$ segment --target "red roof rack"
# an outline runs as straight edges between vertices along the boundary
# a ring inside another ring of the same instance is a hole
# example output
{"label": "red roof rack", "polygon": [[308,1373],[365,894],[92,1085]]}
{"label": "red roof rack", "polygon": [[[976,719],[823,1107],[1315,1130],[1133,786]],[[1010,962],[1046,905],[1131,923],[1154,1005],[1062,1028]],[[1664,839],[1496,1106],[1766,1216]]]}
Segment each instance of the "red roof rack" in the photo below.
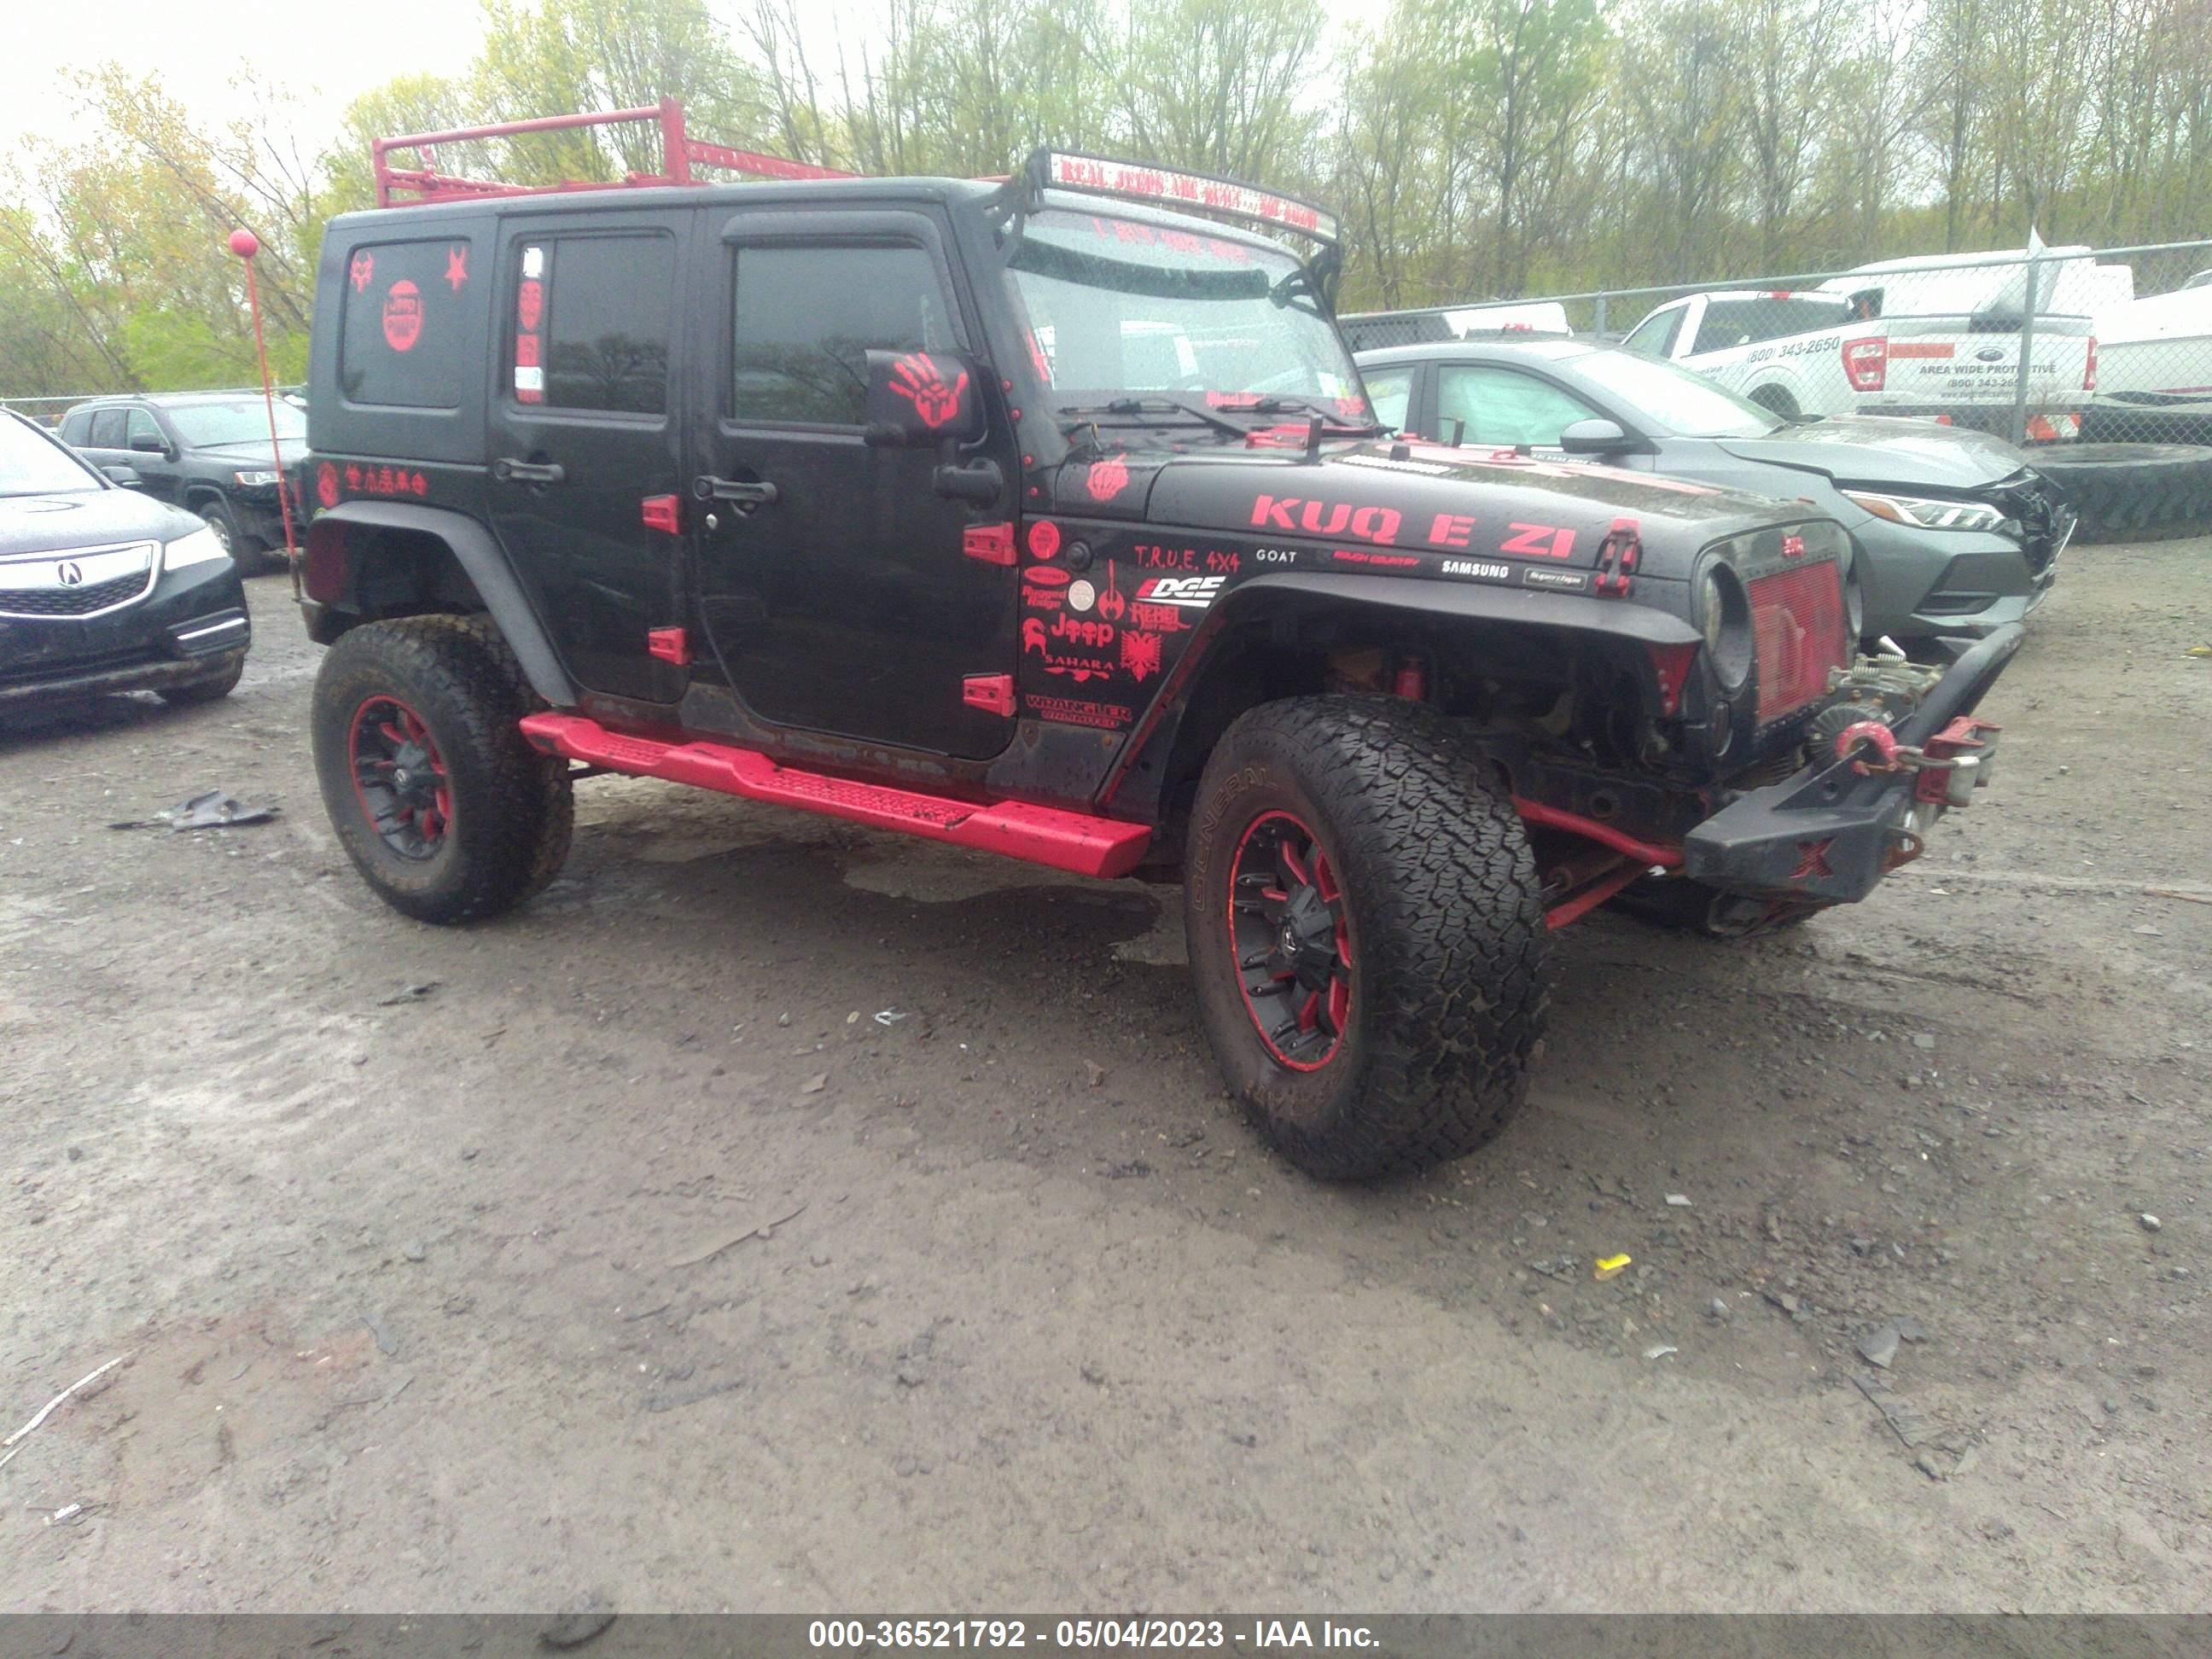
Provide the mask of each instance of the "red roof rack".
{"label": "red roof rack", "polygon": [[[555,116],[372,140],[372,152],[377,205],[383,209],[403,204],[695,183],[694,169],[703,167],[769,179],[814,179],[854,177],[842,171],[732,148],[688,137],[681,101],[664,99],[659,105],[607,112]],[[617,182],[568,180],[554,185],[520,185],[438,173],[433,152],[437,145],[550,131],[647,122],[658,124],[661,131],[662,170],[659,173],[629,173]],[[416,151],[421,166],[394,167],[388,159],[394,151]]]}

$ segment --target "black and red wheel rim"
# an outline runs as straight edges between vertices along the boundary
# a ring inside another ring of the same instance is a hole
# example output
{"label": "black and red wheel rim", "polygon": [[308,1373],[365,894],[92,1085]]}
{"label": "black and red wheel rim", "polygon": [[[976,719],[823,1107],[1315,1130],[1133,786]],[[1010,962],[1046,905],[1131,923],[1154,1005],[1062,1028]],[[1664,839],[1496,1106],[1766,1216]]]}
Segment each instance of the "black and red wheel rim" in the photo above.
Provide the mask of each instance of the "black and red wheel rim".
{"label": "black and red wheel rim", "polygon": [[1346,902],[1335,866],[1313,830],[1291,813],[1277,811],[1261,815],[1244,831],[1231,865],[1227,920],[1232,957],[1244,1003],[1264,1045],[1275,1061],[1294,1071],[1318,1071],[1337,1057],[1348,1034],[1354,1001],[1353,963]]}
{"label": "black and red wheel rim", "polygon": [[435,856],[451,832],[453,819],[451,786],[446,765],[425,722],[406,704],[387,695],[367,698],[355,711],[349,730],[349,765],[362,809],[385,846],[399,857],[422,862]]}

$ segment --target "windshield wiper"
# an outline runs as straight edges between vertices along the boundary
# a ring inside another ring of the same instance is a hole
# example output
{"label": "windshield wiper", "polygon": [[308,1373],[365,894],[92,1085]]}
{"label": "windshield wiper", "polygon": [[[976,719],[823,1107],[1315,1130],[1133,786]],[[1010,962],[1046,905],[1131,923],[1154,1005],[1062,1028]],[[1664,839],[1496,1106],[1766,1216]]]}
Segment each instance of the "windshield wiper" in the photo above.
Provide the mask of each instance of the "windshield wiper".
{"label": "windshield wiper", "polygon": [[[1061,405],[1061,414],[1069,416],[1118,415],[1139,416],[1150,411],[1174,412],[1200,422],[1231,436],[1244,437],[1249,428],[1195,404],[1168,396],[1116,398],[1097,405]],[[1063,424],[1079,425],[1092,423],[1083,419]]]}
{"label": "windshield wiper", "polygon": [[1232,405],[1238,410],[1258,413],[1303,412],[1322,416],[1328,431],[1367,435],[1383,432],[1389,429],[1379,422],[1352,422],[1333,407],[1309,398],[1268,394],[1250,404]]}

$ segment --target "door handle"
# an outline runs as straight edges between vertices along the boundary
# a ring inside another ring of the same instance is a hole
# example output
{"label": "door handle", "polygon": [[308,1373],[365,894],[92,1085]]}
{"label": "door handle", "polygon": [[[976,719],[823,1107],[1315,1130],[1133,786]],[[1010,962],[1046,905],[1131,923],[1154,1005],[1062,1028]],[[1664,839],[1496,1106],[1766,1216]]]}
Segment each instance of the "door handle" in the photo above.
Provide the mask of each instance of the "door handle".
{"label": "door handle", "polygon": [[709,475],[700,475],[693,480],[693,494],[701,501],[726,501],[738,503],[745,509],[776,501],[779,494],[777,486],[771,482],[729,480]]}
{"label": "door handle", "polygon": [[495,478],[500,481],[548,485],[561,483],[565,478],[564,468],[558,464],[538,464],[507,458],[499,458],[493,462],[491,471]]}

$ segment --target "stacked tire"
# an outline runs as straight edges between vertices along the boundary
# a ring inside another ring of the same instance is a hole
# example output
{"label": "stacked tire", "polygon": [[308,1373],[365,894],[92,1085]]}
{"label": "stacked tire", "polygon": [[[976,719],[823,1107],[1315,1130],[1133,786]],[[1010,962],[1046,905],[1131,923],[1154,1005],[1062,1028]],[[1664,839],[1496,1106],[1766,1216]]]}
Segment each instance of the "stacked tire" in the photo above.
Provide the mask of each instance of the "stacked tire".
{"label": "stacked tire", "polygon": [[2032,465],[2063,491],[2081,518],[2075,538],[2083,542],[2113,542],[2166,538],[2212,533],[2212,447],[2167,444],[2087,443],[2038,451]]}

